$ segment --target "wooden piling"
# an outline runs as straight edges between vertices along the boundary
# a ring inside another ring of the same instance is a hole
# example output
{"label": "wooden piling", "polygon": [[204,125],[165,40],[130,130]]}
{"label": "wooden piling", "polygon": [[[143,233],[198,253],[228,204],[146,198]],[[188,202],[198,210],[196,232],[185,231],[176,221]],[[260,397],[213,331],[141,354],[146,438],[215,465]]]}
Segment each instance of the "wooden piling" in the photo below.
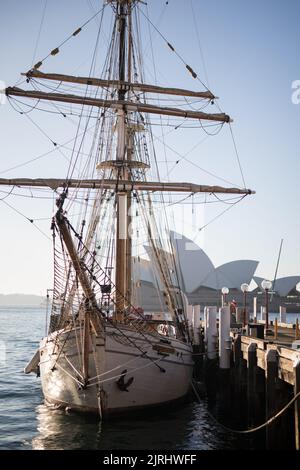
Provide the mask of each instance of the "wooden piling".
{"label": "wooden piling", "polygon": [[[278,375],[278,355],[277,351],[273,349],[269,349],[266,353],[266,419],[273,417],[277,411],[276,388],[276,383]],[[272,423],[266,427],[266,447],[268,450],[276,448],[276,428],[275,430],[276,423]]]}
{"label": "wooden piling", "polygon": [[230,369],[219,369],[218,374],[218,388],[219,394],[218,392],[219,411],[220,415],[224,420],[230,424],[230,418],[232,418],[231,398],[231,394]]}
{"label": "wooden piling", "polygon": [[276,316],[275,320],[274,329],[274,339],[277,340],[278,338],[278,321]]}
{"label": "wooden piling", "polygon": [[236,398],[235,402],[240,399],[239,398],[241,385],[241,379],[240,375],[241,367],[242,356],[241,347],[241,335],[239,334],[234,337],[233,346],[233,357],[235,373],[234,374],[234,391]]}
{"label": "wooden piling", "polygon": [[[276,422],[277,446],[277,450],[295,450],[294,427],[294,408],[290,407]],[[282,410],[287,403],[292,397],[291,392],[293,396],[293,389],[290,384],[278,378],[277,388],[276,386],[277,402],[278,410]]]}
{"label": "wooden piling", "polygon": [[257,343],[250,343],[247,350],[248,357],[247,364],[247,390],[248,412],[248,422],[252,427],[255,423],[256,409],[256,378],[257,356],[256,357]]}
{"label": "wooden piling", "polygon": [[[296,450],[300,450],[300,399],[299,399],[295,402],[294,409],[295,431],[295,444]],[[298,360],[294,365],[293,370],[294,368],[294,395],[296,396],[300,391],[300,360]]]}
{"label": "wooden piling", "polygon": [[295,338],[296,340],[299,339],[300,335],[299,334],[299,321],[297,317],[296,321],[295,332]]}
{"label": "wooden piling", "polygon": [[[261,367],[257,366],[255,373],[255,406],[256,404],[255,413],[255,425],[258,425],[264,422],[266,417],[265,408],[266,393],[265,378],[265,371]],[[265,450],[266,434],[266,429],[264,428],[256,433],[255,432],[256,447],[261,450]]]}
{"label": "wooden piling", "polygon": [[239,334],[234,337],[233,346],[233,352],[234,364],[237,369],[238,369],[241,358],[241,335]]}
{"label": "wooden piling", "polygon": [[204,332],[204,328],[202,327],[200,327],[199,332],[199,344],[200,342],[199,346],[200,350],[201,353],[205,353],[205,345]]}
{"label": "wooden piling", "polygon": [[[292,329],[292,325],[284,325],[284,327],[275,320],[274,339],[278,339],[277,345],[271,341],[231,331],[232,339],[230,369],[218,370],[216,361],[205,359],[206,380],[209,403],[216,404],[220,413],[219,420],[225,423],[234,429],[243,429],[247,427],[254,427],[275,416],[286,404],[291,398],[300,392],[300,351],[290,347],[298,332],[299,336],[299,321],[297,321],[296,330]],[[264,449],[300,450],[300,398],[280,417],[258,432],[249,436],[249,448]],[[205,344],[200,341],[200,346]]]}

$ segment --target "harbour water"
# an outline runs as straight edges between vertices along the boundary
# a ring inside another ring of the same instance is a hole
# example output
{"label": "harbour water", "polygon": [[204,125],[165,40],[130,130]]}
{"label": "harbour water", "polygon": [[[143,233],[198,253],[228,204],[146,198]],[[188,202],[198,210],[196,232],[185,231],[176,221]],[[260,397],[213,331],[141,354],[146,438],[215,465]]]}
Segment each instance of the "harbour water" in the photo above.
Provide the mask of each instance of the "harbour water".
{"label": "harbour water", "polygon": [[[207,450],[248,448],[249,444],[246,440],[238,440],[216,424],[209,414],[206,401],[198,402],[190,402],[180,408],[163,410],[143,417],[127,418],[102,423],[94,417],[50,409],[44,405],[39,379],[34,374],[24,375],[23,369],[37,348],[40,339],[44,336],[45,324],[45,310],[41,308],[14,307],[0,307],[0,449],[28,450],[33,449],[124,449]],[[287,320],[294,323],[297,315],[289,314]]]}

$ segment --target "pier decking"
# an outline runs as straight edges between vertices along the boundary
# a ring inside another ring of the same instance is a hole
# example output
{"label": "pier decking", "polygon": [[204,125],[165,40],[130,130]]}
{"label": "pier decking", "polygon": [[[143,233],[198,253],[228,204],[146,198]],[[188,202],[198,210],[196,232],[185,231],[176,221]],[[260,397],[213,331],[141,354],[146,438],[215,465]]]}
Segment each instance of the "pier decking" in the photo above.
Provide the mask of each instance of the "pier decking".
{"label": "pier decking", "polygon": [[[211,390],[211,382],[217,384],[216,399],[221,403],[221,407],[241,415],[241,419],[246,425],[246,429],[253,429],[273,418],[294,398],[294,403],[277,418],[265,427],[263,437],[266,449],[293,449],[300,450],[300,399],[295,398],[300,394],[300,349],[295,349],[295,340],[300,339],[299,324],[285,324],[271,325],[264,333],[262,338],[257,337],[255,323],[245,327],[241,325],[234,325],[228,332],[227,346],[223,348],[224,338],[221,340],[220,325],[216,319],[217,327],[213,334],[213,340],[209,337],[208,318],[200,324],[200,343],[196,350],[205,354],[200,361],[200,370],[202,366],[204,380],[207,390]],[[215,344],[215,351],[208,351],[207,344]],[[260,321],[256,325],[261,325],[258,330],[264,328],[264,322]],[[225,354],[228,358],[227,362],[220,358]],[[220,312],[220,323],[223,318]],[[210,313],[208,309],[206,315]],[[204,372],[209,369],[209,373]]]}

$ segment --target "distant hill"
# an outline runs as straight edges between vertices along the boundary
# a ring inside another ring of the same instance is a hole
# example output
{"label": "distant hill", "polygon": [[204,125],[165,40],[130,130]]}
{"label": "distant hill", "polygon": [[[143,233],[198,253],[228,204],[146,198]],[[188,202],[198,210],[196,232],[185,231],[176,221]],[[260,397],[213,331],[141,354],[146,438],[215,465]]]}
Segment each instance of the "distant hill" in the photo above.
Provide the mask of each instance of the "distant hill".
{"label": "distant hill", "polygon": [[39,306],[43,303],[45,302],[45,297],[35,295],[17,294],[10,294],[8,295],[0,294],[0,306]]}

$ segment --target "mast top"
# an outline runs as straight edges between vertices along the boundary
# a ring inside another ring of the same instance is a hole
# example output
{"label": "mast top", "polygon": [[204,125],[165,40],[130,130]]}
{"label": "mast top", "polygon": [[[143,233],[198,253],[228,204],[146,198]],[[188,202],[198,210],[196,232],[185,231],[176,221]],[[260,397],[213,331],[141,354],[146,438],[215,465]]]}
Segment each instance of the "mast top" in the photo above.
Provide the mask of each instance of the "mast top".
{"label": "mast top", "polygon": [[109,4],[127,5],[131,5],[137,3],[141,3],[145,4],[147,3],[142,0],[106,0],[106,3]]}

